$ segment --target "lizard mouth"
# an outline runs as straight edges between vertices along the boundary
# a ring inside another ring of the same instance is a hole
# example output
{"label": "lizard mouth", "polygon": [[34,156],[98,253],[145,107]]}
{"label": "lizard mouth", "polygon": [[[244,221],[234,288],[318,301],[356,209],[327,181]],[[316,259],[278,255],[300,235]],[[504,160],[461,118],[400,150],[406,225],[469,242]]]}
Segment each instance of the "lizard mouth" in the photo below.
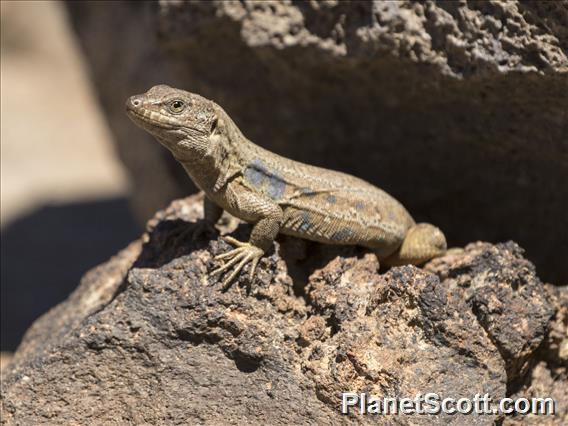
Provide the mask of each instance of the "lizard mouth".
{"label": "lizard mouth", "polygon": [[174,130],[179,126],[174,126],[174,125],[165,121],[166,118],[161,114],[157,112],[146,110],[140,110],[132,108],[127,108],[127,112],[131,118],[132,118],[136,121],[149,124],[158,127],[169,130]]}

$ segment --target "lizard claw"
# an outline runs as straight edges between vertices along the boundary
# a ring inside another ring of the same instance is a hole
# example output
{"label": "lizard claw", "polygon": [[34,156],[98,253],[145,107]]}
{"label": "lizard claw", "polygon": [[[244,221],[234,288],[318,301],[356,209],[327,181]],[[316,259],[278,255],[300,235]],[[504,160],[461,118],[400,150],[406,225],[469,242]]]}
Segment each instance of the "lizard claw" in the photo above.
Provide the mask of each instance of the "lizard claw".
{"label": "lizard claw", "polygon": [[229,288],[232,281],[247,263],[251,263],[249,274],[249,279],[252,280],[257,266],[260,259],[264,254],[263,250],[247,242],[242,242],[228,236],[223,239],[238,247],[228,252],[214,257],[215,260],[226,260],[228,261],[211,272],[211,275],[219,274],[234,267],[232,271],[223,281],[222,285],[223,289]]}

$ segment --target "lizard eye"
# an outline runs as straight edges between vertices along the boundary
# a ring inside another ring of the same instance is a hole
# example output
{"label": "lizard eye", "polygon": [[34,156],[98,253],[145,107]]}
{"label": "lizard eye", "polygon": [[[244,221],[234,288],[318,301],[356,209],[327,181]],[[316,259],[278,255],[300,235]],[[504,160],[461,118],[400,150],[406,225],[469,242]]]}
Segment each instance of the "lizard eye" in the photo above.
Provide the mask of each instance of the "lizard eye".
{"label": "lizard eye", "polygon": [[168,106],[169,111],[174,114],[178,114],[180,113],[185,109],[186,105],[184,101],[177,99],[172,101],[171,101]]}

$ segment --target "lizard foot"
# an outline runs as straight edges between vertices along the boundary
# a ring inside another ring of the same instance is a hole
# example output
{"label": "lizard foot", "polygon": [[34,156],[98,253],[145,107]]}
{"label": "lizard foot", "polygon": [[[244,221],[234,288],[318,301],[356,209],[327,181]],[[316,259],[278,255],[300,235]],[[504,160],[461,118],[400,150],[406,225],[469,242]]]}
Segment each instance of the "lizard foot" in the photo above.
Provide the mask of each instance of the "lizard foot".
{"label": "lizard foot", "polygon": [[236,246],[236,248],[220,255],[216,256],[214,260],[228,260],[227,263],[211,272],[211,275],[215,275],[223,272],[236,265],[231,273],[222,282],[223,289],[227,289],[232,281],[247,263],[252,262],[249,271],[249,279],[252,281],[258,262],[264,254],[263,250],[247,242],[241,242],[229,236],[225,236],[224,238],[227,242]]}

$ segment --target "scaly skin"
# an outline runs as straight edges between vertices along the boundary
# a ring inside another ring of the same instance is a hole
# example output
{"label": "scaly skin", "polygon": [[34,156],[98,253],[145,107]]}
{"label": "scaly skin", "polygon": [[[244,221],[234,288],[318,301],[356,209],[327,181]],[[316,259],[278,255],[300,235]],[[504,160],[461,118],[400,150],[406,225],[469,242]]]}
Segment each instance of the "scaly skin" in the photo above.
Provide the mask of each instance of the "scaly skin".
{"label": "scaly skin", "polygon": [[223,210],[254,225],[249,242],[241,242],[229,237],[224,238],[236,248],[215,258],[225,262],[213,274],[233,270],[225,277],[224,286],[228,286],[245,265],[250,263],[249,275],[252,279],[259,260],[270,247],[278,233],[330,244],[359,245],[373,250],[380,261],[388,265],[419,264],[444,253],[446,249],[445,237],[439,229],[429,224],[417,224],[401,204],[382,190],[358,178],[342,173],[300,163],[267,151],[248,140],[219,105],[196,94],[162,85],[151,88],[147,93],[129,98],[126,104],[128,114],[135,123],[155,136],[160,143],[169,149],[198,187],[205,192],[205,220],[212,225],[218,220]]}

